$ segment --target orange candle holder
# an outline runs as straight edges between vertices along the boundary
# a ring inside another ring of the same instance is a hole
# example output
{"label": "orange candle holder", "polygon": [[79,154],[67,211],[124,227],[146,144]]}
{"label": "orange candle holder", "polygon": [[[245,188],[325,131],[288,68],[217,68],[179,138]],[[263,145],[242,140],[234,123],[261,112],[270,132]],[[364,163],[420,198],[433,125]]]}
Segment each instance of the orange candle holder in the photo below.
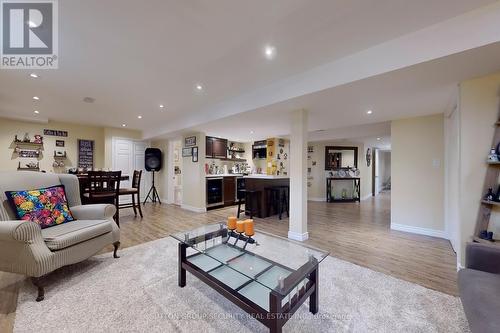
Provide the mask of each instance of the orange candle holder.
{"label": "orange candle holder", "polygon": [[246,236],[250,237],[254,235],[255,234],[254,229],[254,223],[253,219],[248,219],[244,221],[244,232]]}
{"label": "orange candle holder", "polygon": [[237,218],[233,216],[229,216],[231,217],[228,217],[227,224],[228,229],[231,230],[231,231],[236,229],[237,225]]}

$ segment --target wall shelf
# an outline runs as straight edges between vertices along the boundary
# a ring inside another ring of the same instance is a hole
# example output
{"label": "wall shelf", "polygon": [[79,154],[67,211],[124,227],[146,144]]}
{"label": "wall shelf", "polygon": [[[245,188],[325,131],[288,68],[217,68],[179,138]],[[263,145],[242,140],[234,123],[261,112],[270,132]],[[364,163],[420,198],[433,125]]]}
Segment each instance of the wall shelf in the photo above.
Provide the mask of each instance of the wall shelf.
{"label": "wall shelf", "polygon": [[473,237],[473,241],[479,243],[488,244],[496,246],[500,246],[500,242],[498,241],[493,240],[493,241],[486,240],[478,237]]}
{"label": "wall shelf", "polygon": [[481,201],[483,204],[495,206],[500,206],[500,202],[491,201],[487,200],[483,200]]}

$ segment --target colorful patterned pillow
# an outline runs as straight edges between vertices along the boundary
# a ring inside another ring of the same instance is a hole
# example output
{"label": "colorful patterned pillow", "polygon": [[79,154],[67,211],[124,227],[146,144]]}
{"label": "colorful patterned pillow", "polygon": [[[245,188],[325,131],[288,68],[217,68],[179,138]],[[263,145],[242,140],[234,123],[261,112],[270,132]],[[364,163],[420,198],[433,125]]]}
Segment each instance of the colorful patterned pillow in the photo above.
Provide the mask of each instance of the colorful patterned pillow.
{"label": "colorful patterned pillow", "polygon": [[5,192],[8,199],[13,207],[18,219],[23,220],[29,220],[39,224],[42,229],[68,222],[73,221],[74,219],[67,202],[64,185],[50,187],[41,189],[25,191],[9,191]]}

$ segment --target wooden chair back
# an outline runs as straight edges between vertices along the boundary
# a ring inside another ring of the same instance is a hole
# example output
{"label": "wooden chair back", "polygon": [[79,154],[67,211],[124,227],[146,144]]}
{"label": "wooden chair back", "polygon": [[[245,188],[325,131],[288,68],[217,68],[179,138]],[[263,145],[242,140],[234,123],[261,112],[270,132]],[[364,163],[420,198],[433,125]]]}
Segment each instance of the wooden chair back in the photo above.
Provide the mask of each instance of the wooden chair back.
{"label": "wooden chair back", "polygon": [[142,170],[134,170],[132,181],[132,188],[139,189],[140,187],[142,175]]}
{"label": "wooden chair back", "polygon": [[88,171],[88,179],[87,183],[89,187],[89,196],[92,200],[93,197],[99,197],[106,194],[118,196],[120,185],[121,171]]}

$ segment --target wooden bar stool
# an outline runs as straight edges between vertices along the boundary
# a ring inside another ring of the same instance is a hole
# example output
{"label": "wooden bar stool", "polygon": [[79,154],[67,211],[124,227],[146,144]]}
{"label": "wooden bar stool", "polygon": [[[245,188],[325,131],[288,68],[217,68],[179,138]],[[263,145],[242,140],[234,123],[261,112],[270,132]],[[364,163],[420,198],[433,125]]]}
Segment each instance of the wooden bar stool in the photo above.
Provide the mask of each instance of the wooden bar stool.
{"label": "wooden bar stool", "polygon": [[[133,175],[132,182],[132,188],[124,188],[119,190],[119,196],[131,195],[132,199],[132,203],[119,204],[119,209],[129,208],[133,208],[135,216],[137,216],[137,210],[138,208],[141,218],[143,218],[143,215],[140,203],[140,187],[142,175],[142,170],[135,170]],[[137,200],[136,198],[137,195]]]}
{"label": "wooden bar stool", "polygon": [[245,211],[245,215],[250,214],[250,218],[252,219],[254,214],[261,218],[261,190],[244,190],[238,190],[239,196],[237,217],[240,218],[241,209],[241,205],[243,202],[243,198],[244,196]]}
{"label": "wooden bar stool", "polygon": [[271,216],[271,211],[278,215],[281,221],[283,212],[286,212],[289,217],[289,202],[288,204],[289,196],[289,187],[284,185],[285,186],[278,186],[266,187],[265,190],[268,210],[267,213],[268,216]]}

